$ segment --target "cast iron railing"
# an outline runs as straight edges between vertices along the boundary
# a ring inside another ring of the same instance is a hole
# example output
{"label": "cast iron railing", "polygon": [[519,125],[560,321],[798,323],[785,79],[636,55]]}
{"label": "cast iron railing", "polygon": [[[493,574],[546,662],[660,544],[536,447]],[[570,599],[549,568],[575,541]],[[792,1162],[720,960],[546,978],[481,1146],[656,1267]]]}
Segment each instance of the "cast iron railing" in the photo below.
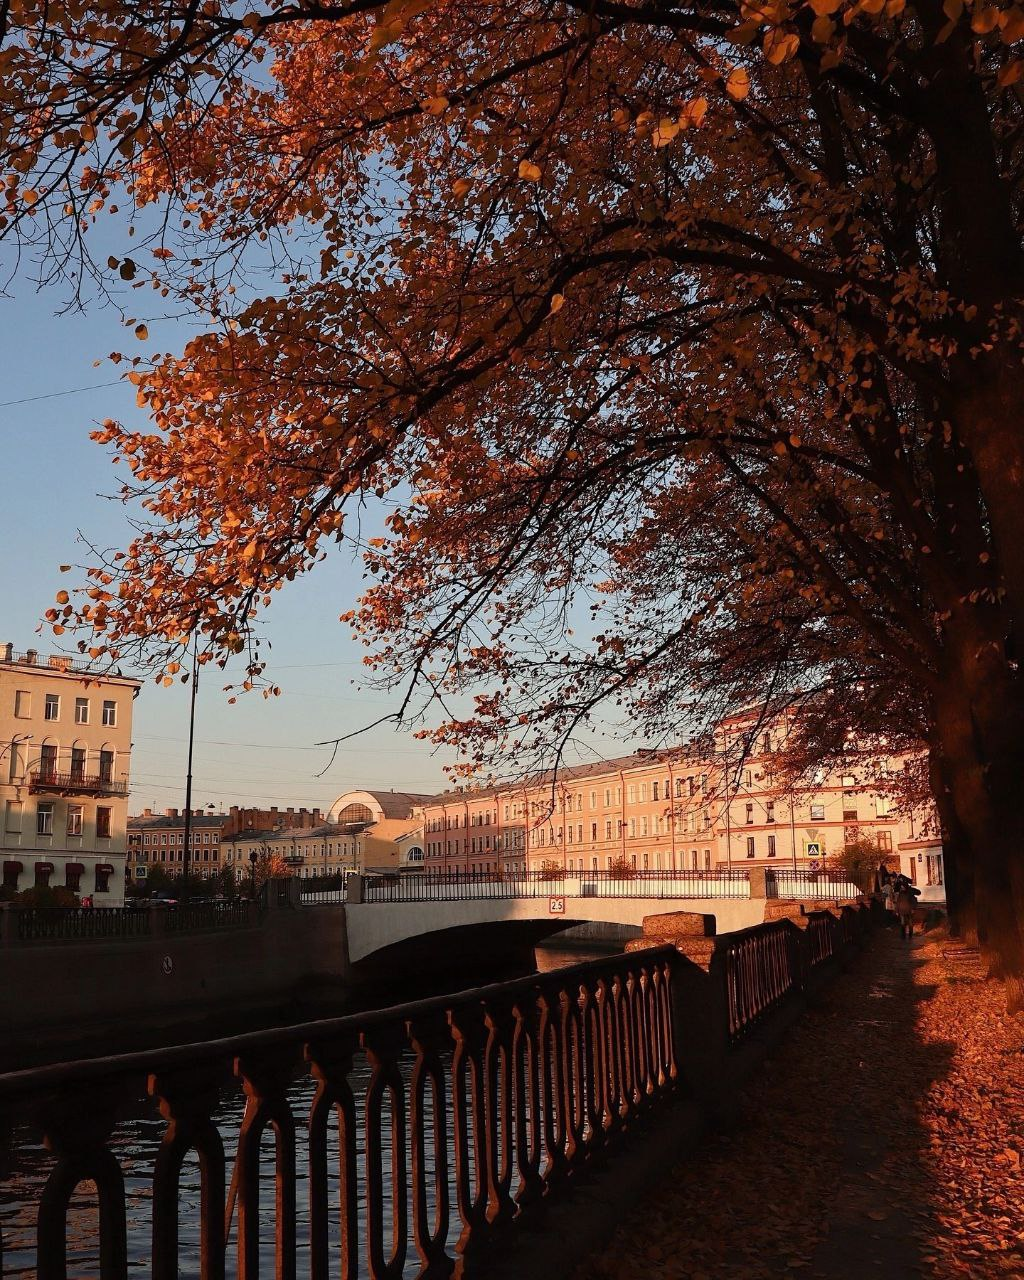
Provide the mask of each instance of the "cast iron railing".
{"label": "cast iron railing", "polygon": [[17,908],[11,909],[15,922],[14,935],[23,942],[94,938],[143,937],[150,935],[150,916],[148,911],[130,907],[118,908]]}
{"label": "cast iron railing", "polygon": [[[21,1179],[20,1186],[0,1186],[0,1276],[31,1275],[47,1280],[98,1270],[103,1280],[127,1280],[130,1258],[151,1257],[153,1280],[189,1275],[224,1280],[231,1262],[242,1280],[265,1276],[386,1280],[486,1275],[489,1262],[544,1203],[562,1198],[596,1157],[610,1157],[645,1117],[671,1101],[689,1064],[685,1049],[695,1034],[723,1068],[727,1052],[804,987],[815,970],[851,947],[870,927],[874,908],[863,905],[809,915],[805,929],[787,919],[718,938],[705,976],[669,947],[653,948],[418,1003],[225,1039],[0,1075],[0,1177]],[[117,1136],[134,1116],[154,1138],[127,1150]],[[692,1010],[681,993],[698,978],[708,986]],[[182,1205],[194,1206],[199,1220],[187,1235]],[[267,1137],[274,1139],[272,1161],[260,1156]],[[131,1178],[131,1233],[125,1172]],[[234,1115],[224,1107],[244,1098]],[[681,1036],[681,1020],[696,1019]]]}
{"label": "cast iron railing", "polygon": [[679,899],[744,898],[749,897],[749,874],[746,868],[722,868],[709,871],[654,871],[638,870],[621,874],[613,871],[571,872],[553,876],[536,871],[518,873],[494,872],[407,873],[400,875],[365,876],[363,880],[363,902],[416,902],[485,899],[544,898],[552,896]]}
{"label": "cast iron railing", "polygon": [[767,869],[767,888],[769,897],[786,898],[854,899],[862,895],[862,890],[848,880],[844,874],[825,870],[819,871],[780,867]]}
{"label": "cast iron railing", "polygon": [[347,902],[347,891],[343,886],[329,889],[310,889],[300,886],[300,900],[303,905],[325,905],[343,903]]}
{"label": "cast iron railing", "polygon": [[804,929],[791,920],[783,919],[724,935],[719,940],[717,952],[725,969],[729,1037],[734,1042],[740,1040],[783,1002],[803,987],[810,972],[860,940],[871,926],[873,908],[861,903],[858,907],[844,906],[837,915],[829,911],[808,912]]}
{"label": "cast iron railing", "polygon": [[[129,1250],[125,1174],[114,1139],[120,1118],[148,1103],[165,1121],[156,1151],[131,1153],[131,1183],[147,1181],[154,1280],[187,1275],[223,1280],[230,1255],[244,1280],[256,1280],[270,1214],[275,1236],[263,1273],[294,1280],[299,1252],[310,1280],[368,1274],[372,1280],[398,1280],[415,1250],[415,1276],[448,1277],[457,1259],[463,1275],[480,1274],[485,1259],[548,1198],[557,1198],[599,1152],[614,1149],[643,1116],[674,1096],[678,1073],[671,981],[677,953],[665,946],[386,1010],[168,1049],[0,1075],[0,1135],[15,1133],[19,1145],[0,1161],[0,1168],[48,1160],[34,1215],[26,1208],[18,1223],[35,1222],[0,1242],[0,1274],[34,1274],[41,1280],[64,1280],[98,1258],[103,1280],[125,1280]],[[188,1258],[179,1247],[182,1163],[192,1152],[200,1163],[198,1249]],[[229,1190],[218,1104],[231,1089],[245,1095]],[[69,1256],[68,1214],[72,1198],[94,1204],[92,1256]],[[305,1128],[308,1251],[297,1243],[297,1130]],[[273,1200],[261,1195],[261,1143],[274,1136]],[[310,1076],[314,1087],[305,1116],[296,1116],[290,1086],[300,1076]],[[366,1082],[356,1098],[354,1063]]]}
{"label": "cast iron railing", "polygon": [[[162,933],[184,933],[216,928],[235,927],[257,922],[262,908],[256,903],[234,900],[222,903],[191,903],[162,908],[127,906],[120,908],[32,908],[12,906],[3,909],[11,924],[0,931],[14,941],[27,944],[60,941],[86,941],[92,939],[138,938],[152,937]],[[6,920],[0,920],[0,925],[6,925]]]}
{"label": "cast iron railing", "polygon": [[115,778],[102,774],[87,774],[81,770],[58,771],[54,769],[40,769],[29,773],[30,793],[54,791],[69,794],[116,797],[126,797],[129,792],[129,781],[124,778]]}
{"label": "cast iron railing", "polygon": [[224,902],[192,902],[164,909],[163,914],[168,932],[182,932],[243,925],[254,922],[254,915],[250,908],[252,904],[235,899]]}

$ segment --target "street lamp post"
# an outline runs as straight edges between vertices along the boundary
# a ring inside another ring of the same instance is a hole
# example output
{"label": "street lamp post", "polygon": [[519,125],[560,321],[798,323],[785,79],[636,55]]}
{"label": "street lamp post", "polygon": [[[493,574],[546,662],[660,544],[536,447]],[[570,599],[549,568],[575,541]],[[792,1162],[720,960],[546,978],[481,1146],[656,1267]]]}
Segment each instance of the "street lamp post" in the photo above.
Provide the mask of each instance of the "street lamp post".
{"label": "street lamp post", "polygon": [[184,845],[182,883],[183,897],[188,897],[189,868],[191,851],[192,780],[195,715],[198,675],[198,644],[196,640],[193,656],[193,667],[191,681],[185,805],[184,830]]}

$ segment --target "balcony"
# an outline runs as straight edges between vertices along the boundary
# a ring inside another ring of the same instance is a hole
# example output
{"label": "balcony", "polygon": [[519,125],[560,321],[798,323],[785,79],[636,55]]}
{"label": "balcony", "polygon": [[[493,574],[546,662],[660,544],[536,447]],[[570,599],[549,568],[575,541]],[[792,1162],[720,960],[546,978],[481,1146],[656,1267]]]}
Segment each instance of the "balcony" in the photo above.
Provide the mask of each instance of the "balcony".
{"label": "balcony", "polygon": [[42,770],[29,773],[30,794],[57,794],[63,796],[128,797],[129,785],[127,779],[116,779],[97,774],[89,774],[75,770],[64,772],[53,770]]}

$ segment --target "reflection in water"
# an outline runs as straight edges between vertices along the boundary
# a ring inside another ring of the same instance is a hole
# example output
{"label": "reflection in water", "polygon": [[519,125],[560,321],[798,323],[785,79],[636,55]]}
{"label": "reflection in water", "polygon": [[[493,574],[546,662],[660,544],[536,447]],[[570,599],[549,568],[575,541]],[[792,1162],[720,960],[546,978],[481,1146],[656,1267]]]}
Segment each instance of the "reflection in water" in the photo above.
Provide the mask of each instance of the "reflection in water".
{"label": "reflection in water", "polygon": [[[13,1131],[7,1161],[0,1166],[0,1236],[3,1242],[3,1276],[28,1280],[36,1275],[35,1236],[39,1197],[55,1160],[27,1126]],[[151,1273],[151,1199],[154,1156],[167,1126],[152,1100],[139,1099],[132,1111],[121,1113],[110,1144],[124,1174],[130,1275]],[[296,1080],[287,1093],[296,1124],[297,1275],[309,1275],[307,1119],[316,1084],[309,1077]],[[68,1275],[76,1279],[100,1275],[98,1256],[98,1219],[95,1184],[82,1182],[71,1202],[68,1215]],[[179,1276],[186,1280],[199,1277],[199,1161],[193,1156],[184,1160],[179,1187]],[[268,1275],[274,1272],[274,1140],[268,1129],[260,1148],[260,1223],[261,1259]],[[365,1239],[365,1092],[371,1074],[364,1058],[358,1056],[349,1077],[357,1105],[357,1156],[360,1239]],[[229,1187],[244,1103],[240,1087],[228,1087],[213,1117],[222,1137],[228,1163],[227,1180]],[[339,1156],[337,1126],[328,1127],[328,1226],[331,1255],[337,1259],[340,1242]],[[600,948],[537,947],[537,967],[542,973],[616,952],[617,947]],[[391,1245],[391,1140],[389,1111],[384,1109],[383,1128],[385,1245]],[[428,1122],[424,1147],[428,1197],[428,1220],[434,1222],[435,1209],[433,1118],[428,1089]],[[236,1268],[237,1212],[232,1217],[227,1258],[229,1274]],[[448,1248],[452,1251],[460,1231],[452,1188]],[[414,1059],[409,1054],[400,1063],[408,1113],[409,1083]],[[420,1260],[411,1246],[402,1275],[413,1278],[421,1269]],[[453,1168],[450,1099],[448,1103],[449,1182]],[[450,1054],[443,1061],[446,1081],[450,1081]],[[470,1168],[470,1186],[475,1182],[475,1170]]]}

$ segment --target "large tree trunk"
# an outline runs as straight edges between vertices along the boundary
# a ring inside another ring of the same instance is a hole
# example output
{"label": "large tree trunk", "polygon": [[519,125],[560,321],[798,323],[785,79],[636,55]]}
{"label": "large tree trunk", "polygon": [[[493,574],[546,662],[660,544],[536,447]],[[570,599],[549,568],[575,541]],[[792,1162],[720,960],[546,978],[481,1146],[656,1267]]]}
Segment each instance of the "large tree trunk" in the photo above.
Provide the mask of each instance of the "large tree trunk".
{"label": "large tree trunk", "polygon": [[947,674],[936,702],[936,727],[941,755],[940,766],[956,823],[972,850],[978,938],[991,975],[1000,977],[1006,985],[1008,1008],[1024,1012],[1024,807],[1020,802],[1020,783],[1024,773],[1024,710],[1019,682],[1003,655],[994,651],[990,642],[969,627],[953,629],[949,656],[960,659]]}
{"label": "large tree trunk", "polygon": [[940,746],[937,742],[931,742],[929,753],[930,782],[939,820],[939,827],[943,850],[943,878],[946,898],[949,935],[974,945],[978,943],[973,854],[969,840],[957,814]]}

